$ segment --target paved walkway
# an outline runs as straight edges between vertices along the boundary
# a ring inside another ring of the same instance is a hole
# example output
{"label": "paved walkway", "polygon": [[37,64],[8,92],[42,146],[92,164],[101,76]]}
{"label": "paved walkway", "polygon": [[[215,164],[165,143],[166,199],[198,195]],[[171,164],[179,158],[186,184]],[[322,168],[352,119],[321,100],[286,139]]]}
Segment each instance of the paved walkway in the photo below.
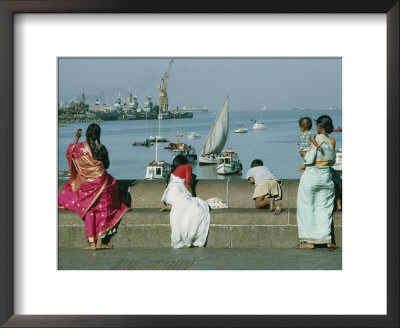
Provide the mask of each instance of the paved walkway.
{"label": "paved walkway", "polygon": [[262,248],[254,249],[242,248],[238,249],[230,248],[199,248],[183,249],[161,248],[156,249],[142,248],[118,248],[106,250],[85,250],[77,248],[60,248],[58,261],[60,270],[342,270],[342,248],[330,251],[325,248],[319,248],[311,250],[279,248]]}

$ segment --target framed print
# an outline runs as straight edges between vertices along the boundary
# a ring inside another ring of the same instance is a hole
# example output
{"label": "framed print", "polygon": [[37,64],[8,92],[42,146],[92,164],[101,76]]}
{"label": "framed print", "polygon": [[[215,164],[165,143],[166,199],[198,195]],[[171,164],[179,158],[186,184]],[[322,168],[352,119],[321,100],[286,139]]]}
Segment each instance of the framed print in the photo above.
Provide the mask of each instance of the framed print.
{"label": "framed print", "polygon": [[[305,326],[398,326],[398,151],[399,107],[398,87],[399,1],[319,1],[303,2],[295,0],[281,1],[202,3],[175,1],[168,2],[102,1],[85,2],[55,1],[0,1],[1,123],[1,142],[5,155],[1,165],[1,218],[0,323],[5,326],[163,326]],[[225,272],[164,271],[158,272],[59,270],[54,242],[57,227],[54,208],[57,181],[51,173],[54,169],[57,129],[52,108],[57,108],[57,57],[130,57],[138,57],[329,57],[343,58],[343,126],[350,131],[344,142],[350,150],[347,154],[351,194],[344,195],[349,204],[344,238],[343,269],[339,272]],[[328,298],[333,303],[326,307],[323,301],[314,302],[312,308],[302,301],[320,291],[325,282],[329,282]],[[95,306],[87,303],[93,288],[112,304]],[[189,299],[174,296],[191,290]],[[100,282],[106,279],[113,282],[106,286]]]}

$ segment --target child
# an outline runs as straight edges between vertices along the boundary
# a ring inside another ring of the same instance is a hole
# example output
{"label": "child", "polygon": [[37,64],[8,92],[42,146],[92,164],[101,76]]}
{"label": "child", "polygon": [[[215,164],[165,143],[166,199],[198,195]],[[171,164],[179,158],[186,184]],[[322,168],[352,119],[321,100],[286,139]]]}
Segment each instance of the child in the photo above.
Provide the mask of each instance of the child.
{"label": "child", "polygon": [[263,166],[263,162],[259,159],[254,159],[251,164],[251,169],[247,173],[247,180],[251,183],[255,185],[255,189],[253,195],[253,200],[255,200],[255,208],[264,208],[269,207],[271,212],[274,211],[274,215],[278,215],[281,211],[281,207],[277,204],[276,205],[274,201],[282,199],[281,183],[267,167]]}
{"label": "child", "polygon": [[297,147],[299,152],[302,157],[304,157],[305,153],[310,149],[311,145],[312,144],[322,152],[322,148],[317,144],[315,137],[315,133],[311,131],[312,126],[312,122],[310,118],[308,117],[302,117],[299,121],[300,133],[298,138]]}

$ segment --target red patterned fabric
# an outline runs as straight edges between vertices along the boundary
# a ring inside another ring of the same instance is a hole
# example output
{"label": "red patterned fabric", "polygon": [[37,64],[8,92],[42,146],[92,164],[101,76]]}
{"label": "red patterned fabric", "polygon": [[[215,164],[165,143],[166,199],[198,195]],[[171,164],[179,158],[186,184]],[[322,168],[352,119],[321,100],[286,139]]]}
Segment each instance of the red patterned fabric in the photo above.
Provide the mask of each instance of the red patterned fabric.
{"label": "red patterned fabric", "polygon": [[86,237],[89,242],[93,242],[105,234],[117,224],[122,217],[130,208],[120,202],[119,195],[119,190],[115,178],[108,174],[105,170],[102,162],[94,158],[89,146],[85,141],[77,144],[71,144],[67,150],[67,159],[70,166],[71,178],[64,186],[59,196],[58,202],[60,207],[75,211],[85,222],[85,229]]}

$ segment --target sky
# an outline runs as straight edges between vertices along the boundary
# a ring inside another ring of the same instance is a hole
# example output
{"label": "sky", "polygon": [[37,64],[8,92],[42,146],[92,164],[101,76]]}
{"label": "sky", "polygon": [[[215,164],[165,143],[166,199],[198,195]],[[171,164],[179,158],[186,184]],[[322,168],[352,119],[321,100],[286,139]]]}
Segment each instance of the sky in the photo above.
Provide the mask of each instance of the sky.
{"label": "sky", "polygon": [[259,110],[265,106],[270,110],[290,110],[296,107],[303,107],[313,109],[342,108],[342,62],[340,58],[186,58],[60,58],[58,64],[59,102],[68,102],[85,92],[87,102],[92,105],[98,97],[101,102],[114,103],[119,93],[124,101],[128,92],[138,96],[139,103],[143,105],[148,95],[152,96],[154,105],[158,103],[158,86],[168,67],[170,59],[174,59],[171,69],[167,90],[170,107],[182,106],[206,107],[211,111],[218,111],[228,94],[230,111]]}

